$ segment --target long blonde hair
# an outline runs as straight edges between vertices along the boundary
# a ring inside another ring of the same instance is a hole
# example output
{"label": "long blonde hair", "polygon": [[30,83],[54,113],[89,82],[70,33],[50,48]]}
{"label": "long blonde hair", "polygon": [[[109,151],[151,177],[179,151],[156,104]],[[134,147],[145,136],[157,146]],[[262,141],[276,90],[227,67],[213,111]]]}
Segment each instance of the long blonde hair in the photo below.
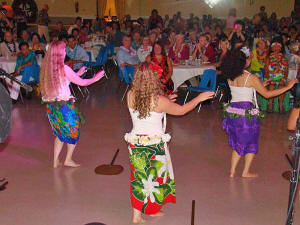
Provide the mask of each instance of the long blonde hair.
{"label": "long blonde hair", "polygon": [[59,93],[59,89],[63,80],[64,76],[65,78],[64,68],[65,50],[66,46],[64,42],[60,41],[56,41],[51,43],[49,48],[42,63],[40,75],[40,87],[41,93],[43,98],[48,99],[55,100],[57,97]]}
{"label": "long blonde hair", "polygon": [[158,75],[153,72],[153,71],[149,69],[149,63],[142,63],[138,68],[135,73],[131,89],[133,97],[133,109],[139,112],[139,118],[142,119],[150,116],[150,112],[157,106],[158,97],[161,95],[164,95],[163,87]]}

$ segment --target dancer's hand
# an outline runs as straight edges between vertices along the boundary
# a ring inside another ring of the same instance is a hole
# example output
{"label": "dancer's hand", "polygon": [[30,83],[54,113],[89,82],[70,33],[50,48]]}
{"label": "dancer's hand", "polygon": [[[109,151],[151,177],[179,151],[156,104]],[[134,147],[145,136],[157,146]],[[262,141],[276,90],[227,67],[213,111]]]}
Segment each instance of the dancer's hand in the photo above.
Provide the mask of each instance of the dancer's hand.
{"label": "dancer's hand", "polygon": [[103,70],[99,72],[94,76],[97,82],[98,81],[104,76],[105,71]]}
{"label": "dancer's hand", "polygon": [[298,80],[295,78],[293,78],[288,81],[288,85],[286,85],[290,88],[292,88],[297,82],[298,84]]}
{"label": "dancer's hand", "polygon": [[178,95],[176,94],[172,94],[168,95],[169,100],[172,100],[170,101],[175,102]]}
{"label": "dancer's hand", "polygon": [[264,87],[268,86],[271,82],[271,79],[267,79],[269,80],[266,80],[262,83]]}
{"label": "dancer's hand", "polygon": [[82,76],[85,72],[86,68],[84,65],[83,67],[81,67],[77,73],[78,76]]}
{"label": "dancer's hand", "polygon": [[204,92],[198,95],[198,97],[200,102],[202,102],[209,99],[213,98],[213,97],[215,93],[216,92]]}

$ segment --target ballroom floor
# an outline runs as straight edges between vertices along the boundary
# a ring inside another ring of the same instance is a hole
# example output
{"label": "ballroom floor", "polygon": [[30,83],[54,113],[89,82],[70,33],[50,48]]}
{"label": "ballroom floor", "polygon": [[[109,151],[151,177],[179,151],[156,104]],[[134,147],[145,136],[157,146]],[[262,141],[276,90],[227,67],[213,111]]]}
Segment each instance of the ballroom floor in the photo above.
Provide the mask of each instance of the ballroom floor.
{"label": "ballroom floor", "polygon": [[[82,225],[92,222],[100,222],[107,225],[124,225],[131,224],[131,208],[129,196],[129,174],[128,151],[123,138],[124,134],[131,129],[131,123],[125,102],[119,102],[126,85],[119,86],[119,79],[112,77],[108,80],[104,79],[90,87],[91,94],[89,98],[81,100],[80,107],[86,118],[86,123],[81,130],[81,136],[74,158],[83,165],[75,169],[61,167],[57,169],[51,168],[53,137],[45,113],[45,109],[37,98],[14,105],[10,137],[5,144],[0,145],[0,176],[8,177],[9,183],[6,190],[0,192],[0,225]],[[288,133],[285,128],[288,115],[271,114],[264,120],[261,128],[260,151],[253,164],[253,172],[259,173],[260,177],[256,179],[240,179],[242,164],[239,167],[236,178],[228,179],[231,151],[227,143],[227,135],[221,128],[221,110],[218,104],[204,106],[199,114],[195,110],[183,117],[168,117],[167,129],[172,135],[170,146],[177,188],[177,203],[164,206],[165,217],[159,218],[148,218],[147,224],[164,225],[191,225],[191,210],[192,200],[196,201],[195,225],[280,225],[285,224],[289,186],[289,182],[281,177],[282,172],[290,169],[284,155],[289,152]],[[117,176],[102,176],[94,174],[94,168],[99,165],[109,163],[118,147],[121,151],[115,163],[124,166],[124,172]],[[295,224],[300,224],[299,200],[298,196],[296,203]]]}

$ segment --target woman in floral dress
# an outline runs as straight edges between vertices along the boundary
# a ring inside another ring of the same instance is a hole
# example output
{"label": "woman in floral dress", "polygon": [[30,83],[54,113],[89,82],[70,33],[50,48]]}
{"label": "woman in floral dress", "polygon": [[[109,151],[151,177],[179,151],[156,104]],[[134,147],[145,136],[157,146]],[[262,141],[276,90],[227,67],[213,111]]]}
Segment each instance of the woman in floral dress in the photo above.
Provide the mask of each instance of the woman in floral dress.
{"label": "woman in floral dress", "polygon": [[158,74],[162,84],[163,84],[165,93],[168,95],[172,94],[172,93],[174,89],[174,84],[171,78],[173,73],[173,67],[171,59],[167,56],[166,56],[164,48],[162,42],[159,41],[154,43],[153,48],[151,55],[151,61],[152,67],[150,64],[150,68]]}
{"label": "woman in floral dress", "polygon": [[144,63],[139,66],[134,76],[132,87],[127,96],[127,101],[133,125],[131,132],[125,135],[125,139],[128,145],[131,173],[131,183],[130,187],[131,199],[133,210],[133,223],[145,223],[145,219],[142,217],[142,213],[152,216],[162,216],[161,208],[165,204],[171,202],[176,203],[174,175],[170,156],[167,143],[171,137],[169,134],[165,133],[166,125],[166,114],[179,115],[183,115],[195,108],[199,103],[213,97],[213,92],[206,92],[199,95],[189,102],[182,106],[174,103],[171,98],[175,96],[166,97],[161,83],[158,76],[149,68],[149,64]]}
{"label": "woman in floral dress", "polygon": [[[287,81],[288,75],[288,61],[285,57],[283,51],[284,51],[283,46],[281,39],[277,38],[272,41],[270,54],[266,61],[265,68],[266,79],[271,79],[271,84],[269,85],[269,89],[272,90],[277,89],[284,86]],[[288,111],[289,109],[289,92],[285,93],[284,93],[278,97],[279,101],[279,108],[277,102],[278,102],[277,98],[273,99],[273,98],[269,99],[268,112],[281,112]],[[273,104],[274,101],[274,106]]]}

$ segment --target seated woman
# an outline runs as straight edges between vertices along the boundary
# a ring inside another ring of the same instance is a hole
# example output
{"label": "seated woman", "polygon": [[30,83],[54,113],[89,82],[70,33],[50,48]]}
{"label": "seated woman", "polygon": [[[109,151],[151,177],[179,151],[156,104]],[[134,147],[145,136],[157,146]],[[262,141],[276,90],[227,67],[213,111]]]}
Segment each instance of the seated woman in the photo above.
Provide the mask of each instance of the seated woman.
{"label": "seated woman", "polygon": [[31,37],[31,41],[32,40],[30,45],[30,49],[36,53],[36,55],[41,54],[43,57],[45,54],[46,50],[46,46],[45,44],[40,42],[40,37],[38,33],[33,33]]}
{"label": "seated woman", "polygon": [[[280,88],[284,86],[286,81],[287,81],[288,75],[288,61],[285,57],[283,51],[283,46],[282,42],[280,38],[275,38],[272,42],[271,46],[271,50],[270,54],[267,58],[265,66],[265,74],[267,79],[271,79],[272,81],[270,85],[269,84],[269,89],[272,90]],[[283,93],[278,97],[279,99],[279,111],[281,112],[290,110],[289,109],[289,98],[288,93]],[[275,103],[273,108],[273,98],[269,98],[268,112],[278,112],[277,100]]]}
{"label": "seated woman", "polygon": [[[254,74],[260,77],[262,72],[264,73],[264,69],[266,62],[268,54],[268,50],[267,41],[261,38],[257,40],[255,44],[256,48],[252,50],[252,53],[253,57],[252,57],[250,69],[252,74]],[[260,95],[258,95],[257,98],[259,106],[262,111],[266,111],[267,109],[268,101]]]}
{"label": "seated woman", "polygon": [[177,34],[176,37],[175,43],[169,50],[168,56],[169,56],[172,61],[176,64],[180,63],[182,61],[188,60],[189,58],[189,48],[184,42],[184,36],[181,34]]}
{"label": "seated woman", "polygon": [[141,62],[145,62],[147,56],[151,53],[153,48],[152,47],[150,44],[150,40],[148,36],[144,36],[146,37],[143,37],[142,42],[142,46],[138,49],[137,54],[140,61]]}
{"label": "seated woman", "polygon": [[168,95],[173,93],[174,88],[174,84],[171,78],[171,77],[173,73],[173,69],[172,62],[168,56],[166,56],[162,42],[158,41],[159,42],[154,43],[153,49],[151,55],[151,62],[150,69],[151,69],[157,73],[157,74],[160,78],[162,85],[163,83],[165,93]]}
{"label": "seated woman", "polygon": [[170,154],[168,148],[168,143],[171,137],[166,132],[166,114],[175,115],[184,115],[196,107],[199,103],[211,98],[214,92],[205,92],[200,94],[189,102],[182,106],[177,104],[172,101],[172,97],[166,97],[159,79],[156,74],[149,70],[149,65],[143,63],[138,68],[134,76],[131,90],[127,93],[127,102],[133,125],[133,129],[128,133],[124,137],[128,145],[130,166],[131,170],[130,189],[131,202],[133,210],[132,222],[135,224],[142,224],[146,222],[142,215],[145,214],[156,217],[165,215],[161,210],[163,206],[168,203],[176,203],[176,191],[174,174]]}
{"label": "seated woman", "polygon": [[[19,80],[21,80],[26,83],[26,80],[29,80],[31,82],[37,82],[39,81],[31,80],[27,77],[23,77],[23,74],[26,66],[35,65],[37,64],[35,53],[33,51],[29,50],[29,46],[27,42],[23,42],[19,45],[20,53],[18,57],[17,56],[15,71],[12,75],[17,77],[16,78]],[[14,100],[16,101],[18,98],[20,90],[20,86],[14,82],[12,82],[8,89],[10,93],[10,97]]]}
{"label": "seated woman", "polygon": [[16,56],[19,51],[19,44],[13,40],[13,36],[11,32],[10,31],[6,31],[4,34],[4,40],[1,44],[0,42],[0,54],[3,56]]}

